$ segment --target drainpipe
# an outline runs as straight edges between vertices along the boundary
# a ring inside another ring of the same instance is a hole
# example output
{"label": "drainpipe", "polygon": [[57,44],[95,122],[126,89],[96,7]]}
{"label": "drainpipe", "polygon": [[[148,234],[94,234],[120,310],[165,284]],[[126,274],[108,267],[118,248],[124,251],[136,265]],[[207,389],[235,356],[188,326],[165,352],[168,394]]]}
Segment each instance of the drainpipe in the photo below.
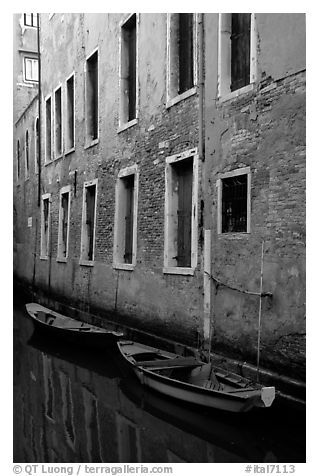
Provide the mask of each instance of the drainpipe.
{"label": "drainpipe", "polygon": [[41,14],[37,13],[37,32],[38,66],[38,121],[38,132],[39,136],[38,145],[38,207],[40,207],[41,201],[41,129],[42,131],[41,122],[41,67],[40,44],[40,15]]}
{"label": "drainpipe", "polygon": [[205,206],[207,202],[205,182],[205,143],[204,104],[204,48],[204,14],[200,13],[198,18],[199,32],[199,158],[202,164],[202,200],[204,201],[203,220],[204,244],[204,249],[203,253],[204,263],[203,285],[204,289],[203,322],[202,334],[203,340],[203,350],[206,351],[207,359],[209,361],[211,338],[212,333],[211,312],[211,282],[210,278],[211,272],[211,229],[205,229]]}

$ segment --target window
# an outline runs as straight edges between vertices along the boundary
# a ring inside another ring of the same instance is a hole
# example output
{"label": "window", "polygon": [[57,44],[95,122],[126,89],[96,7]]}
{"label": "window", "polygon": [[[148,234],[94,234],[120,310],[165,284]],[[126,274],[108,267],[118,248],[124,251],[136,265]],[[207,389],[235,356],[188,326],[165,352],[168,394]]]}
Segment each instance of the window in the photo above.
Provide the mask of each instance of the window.
{"label": "window", "polygon": [[96,207],[97,185],[97,179],[96,179],[89,182],[85,182],[83,188],[83,198],[82,221],[81,246],[81,255],[80,264],[90,264],[90,262],[94,261],[94,245],[95,239],[96,217]]}
{"label": "window", "polygon": [[137,221],[138,199],[138,172],[137,165],[135,165],[121,170],[118,176],[116,187],[115,223],[114,248],[114,267],[124,269],[131,269],[135,266],[136,262],[137,234]]}
{"label": "window", "polygon": [[70,212],[70,193],[71,187],[67,186],[60,190],[59,218],[58,239],[58,255],[57,257],[59,261],[65,261],[68,256],[69,228]]}
{"label": "window", "polygon": [[46,194],[42,196],[41,222],[41,252],[40,259],[47,259],[49,255],[49,250],[50,228],[50,218],[51,198],[51,194]]}
{"label": "window", "polygon": [[165,218],[164,259],[164,272],[180,274],[194,274],[194,269],[197,265],[197,206],[198,184],[198,158],[197,149],[193,149],[167,158],[166,163]]}
{"label": "window", "polygon": [[24,13],[24,25],[26,26],[33,27],[37,27],[38,25],[37,17],[37,13]]}
{"label": "window", "polygon": [[20,171],[21,155],[20,142],[18,139],[17,144],[16,154],[17,158],[17,180],[21,179],[20,178]]}
{"label": "window", "polygon": [[40,160],[39,153],[39,118],[37,117],[35,121],[35,173],[37,174],[39,170],[39,158]]}
{"label": "window", "polygon": [[29,58],[25,57],[24,60],[24,67],[25,81],[29,81],[38,82],[38,59],[34,58]]}
{"label": "window", "polygon": [[192,13],[174,13],[168,15],[168,65],[167,84],[168,106],[169,106],[195,92],[194,87],[196,83],[197,68],[196,61],[196,23],[195,21],[196,15]]}
{"label": "window", "polygon": [[46,130],[46,160],[47,162],[51,160],[51,147],[52,143],[51,126],[51,97],[46,98],[45,106],[45,110]]}
{"label": "window", "polygon": [[67,151],[68,151],[74,148],[75,131],[74,130],[75,125],[74,116],[74,74],[67,80],[66,87],[66,92],[67,96],[66,105],[67,109],[66,132],[66,147]]}
{"label": "window", "polygon": [[223,174],[217,182],[218,194],[218,233],[250,233],[250,199],[251,177],[250,168],[248,167]]}
{"label": "window", "polygon": [[132,14],[121,27],[121,52],[120,75],[120,126],[136,119],[137,115],[137,33],[137,19],[136,14]]}
{"label": "window", "polygon": [[219,59],[218,63],[219,75],[219,96],[227,95],[236,92],[238,93],[244,91],[255,81],[256,75],[256,44],[255,21],[255,15],[250,13],[233,13],[229,14],[219,14]]}
{"label": "window", "polygon": [[55,122],[55,156],[56,158],[61,156],[62,154],[62,96],[61,87],[59,87],[55,92],[54,96],[55,102],[54,100]]}
{"label": "window", "polygon": [[28,179],[29,177],[29,134],[28,129],[25,134],[25,179]]}
{"label": "window", "polygon": [[95,142],[98,138],[98,50],[87,59],[86,66],[86,121],[87,141],[89,146],[94,140]]}

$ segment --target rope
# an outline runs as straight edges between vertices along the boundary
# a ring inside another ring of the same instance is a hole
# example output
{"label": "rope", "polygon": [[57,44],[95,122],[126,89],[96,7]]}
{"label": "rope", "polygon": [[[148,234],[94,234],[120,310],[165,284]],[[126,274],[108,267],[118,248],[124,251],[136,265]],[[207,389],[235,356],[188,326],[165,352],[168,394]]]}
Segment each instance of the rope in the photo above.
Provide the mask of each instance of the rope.
{"label": "rope", "polygon": [[272,293],[268,292],[253,292],[240,289],[232,286],[228,284],[224,283],[209,273],[205,271],[204,272],[205,274],[209,276],[209,278],[213,280],[218,286],[223,286],[238,292],[246,294],[258,296],[263,297],[272,297],[273,295]]}

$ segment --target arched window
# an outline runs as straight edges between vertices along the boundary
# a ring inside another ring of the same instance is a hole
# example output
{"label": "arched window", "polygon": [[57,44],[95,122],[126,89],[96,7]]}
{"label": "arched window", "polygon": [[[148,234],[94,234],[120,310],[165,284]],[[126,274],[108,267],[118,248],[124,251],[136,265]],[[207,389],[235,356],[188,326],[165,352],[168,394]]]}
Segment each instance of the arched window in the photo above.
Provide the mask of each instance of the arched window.
{"label": "arched window", "polygon": [[29,176],[29,134],[27,129],[25,136],[25,178],[27,179]]}
{"label": "arched window", "polygon": [[21,141],[17,140],[17,147],[16,151],[17,157],[17,180],[19,180],[20,176],[20,159],[21,155],[19,154],[21,154],[20,149],[20,142]]}

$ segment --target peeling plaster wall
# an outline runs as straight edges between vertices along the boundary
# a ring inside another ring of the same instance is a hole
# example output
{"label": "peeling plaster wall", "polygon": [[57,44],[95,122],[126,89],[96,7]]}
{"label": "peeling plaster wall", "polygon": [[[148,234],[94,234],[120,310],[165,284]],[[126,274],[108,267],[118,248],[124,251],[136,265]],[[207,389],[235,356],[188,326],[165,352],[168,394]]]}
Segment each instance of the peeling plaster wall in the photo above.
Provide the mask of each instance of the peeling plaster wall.
{"label": "peeling plaster wall", "polygon": [[[166,14],[138,14],[138,67],[139,75],[138,124],[119,133],[119,46],[120,22],[127,18],[128,14],[55,14],[50,20],[48,14],[42,14],[42,99],[53,93],[58,84],[62,84],[64,100],[66,78],[75,71],[75,152],[42,167],[42,193],[52,193],[51,216],[51,260],[39,260],[39,240],[38,238],[35,283],[38,288],[62,301],[106,317],[111,317],[125,324],[196,346],[201,325],[202,302],[200,262],[194,276],[163,275],[164,252],[165,157],[197,147],[198,137],[198,99],[196,94],[167,109],[165,105],[166,97]],[[134,164],[139,166],[139,192],[137,248],[137,263],[134,271],[113,270],[113,250],[115,183],[119,170]],[[99,54],[99,144],[85,149],[85,78],[84,69],[86,58],[98,47]],[[83,183],[98,177],[97,200],[97,218],[95,249],[95,262],[93,267],[79,266],[83,194]],[[65,185],[71,185],[71,199],[69,253],[67,263],[57,262],[58,220],[59,191]],[[44,138],[44,123],[41,131]]]}
{"label": "peeling plaster wall", "polygon": [[[261,364],[294,375],[304,378],[305,366],[305,71],[305,42],[304,15],[276,14],[257,14],[258,56],[258,77],[254,90],[229,101],[216,100],[217,82],[217,46],[212,48],[206,59],[206,147],[205,176],[205,228],[212,229],[212,275],[226,286],[213,282],[212,315],[214,332],[213,349],[235,355],[243,355],[252,362],[256,362],[259,298],[233,289],[245,291],[259,292],[261,253],[261,243],[265,241],[263,290],[273,294],[273,298],[265,297],[262,302]],[[216,182],[222,173],[246,166],[251,168],[252,177],[251,196],[251,234],[217,234],[217,197]],[[217,45],[218,15],[208,14],[206,18],[206,44]]]}

